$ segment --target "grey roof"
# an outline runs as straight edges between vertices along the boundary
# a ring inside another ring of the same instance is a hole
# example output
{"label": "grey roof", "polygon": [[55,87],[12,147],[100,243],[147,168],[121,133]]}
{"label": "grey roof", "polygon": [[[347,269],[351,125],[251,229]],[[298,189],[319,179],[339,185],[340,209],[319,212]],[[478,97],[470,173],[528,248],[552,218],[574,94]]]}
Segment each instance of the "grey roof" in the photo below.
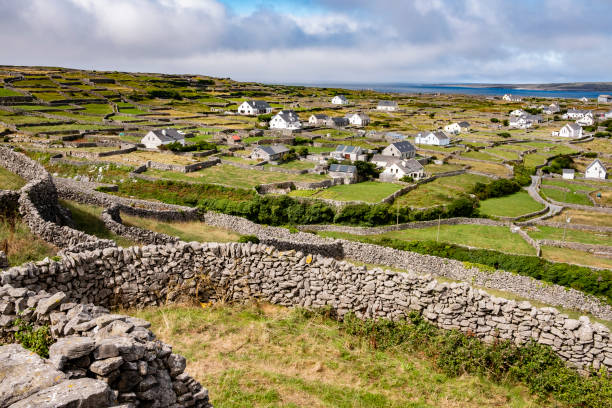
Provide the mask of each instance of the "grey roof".
{"label": "grey roof", "polygon": [[592,112],[589,110],[583,110],[570,108],[570,109],[567,110],[567,113],[587,114]]}
{"label": "grey roof", "polygon": [[329,116],[325,114],[313,114],[314,117],[319,120],[325,120],[329,119]]}
{"label": "grey roof", "polygon": [[393,146],[398,149],[401,153],[415,151],[415,147],[408,141],[403,141],[401,142],[396,142],[391,144],[391,146]]}
{"label": "grey roof", "polygon": [[461,127],[470,127],[470,124],[468,122],[464,121],[460,122],[457,124]]}
{"label": "grey roof", "polygon": [[602,167],[604,171],[607,171],[606,167],[604,165],[599,159],[595,159],[593,162],[586,167],[586,170],[590,169],[593,166],[597,163]]}
{"label": "grey roof", "polygon": [[289,150],[286,146],[282,145],[275,145],[267,146],[261,145],[263,146],[258,146],[258,149],[260,149],[269,155],[274,155],[281,154],[289,152]]}
{"label": "grey roof", "polygon": [[573,169],[562,169],[563,174],[574,174],[575,172],[575,170]]}
{"label": "grey roof", "polygon": [[267,102],[258,100],[252,100],[250,101],[246,101],[246,103],[254,109],[268,109],[271,107],[270,106]]}
{"label": "grey roof", "polygon": [[378,106],[390,106],[394,107],[398,106],[397,102],[395,101],[386,100],[382,100],[378,102]]}
{"label": "grey roof", "polygon": [[339,125],[343,125],[348,123],[348,119],[344,117],[333,117],[329,119],[335,123],[333,124]]}
{"label": "grey roof", "polygon": [[183,134],[179,133],[176,129],[172,128],[167,128],[169,129],[155,130],[150,131],[152,132],[158,137],[160,141],[165,142],[172,142],[182,140],[185,138]]}
{"label": "grey roof", "polygon": [[405,160],[395,163],[401,169],[405,172],[408,173],[415,172],[423,170],[423,166],[417,161],[413,159],[408,159],[410,160]]}
{"label": "grey roof", "polygon": [[385,132],[385,137],[387,137],[395,139],[405,139],[406,137],[406,136],[400,133],[396,132],[387,132],[386,134]]}
{"label": "grey roof", "polygon": [[351,153],[358,154],[362,152],[362,148],[360,146],[342,145],[338,145],[335,151],[344,153],[349,154]]}
{"label": "grey roof", "polygon": [[575,131],[580,131],[582,129],[581,126],[575,123],[569,123],[564,126],[566,126]]}
{"label": "grey roof", "polygon": [[362,120],[366,119],[369,120],[369,116],[367,114],[359,113],[349,113],[344,116],[348,119],[349,119],[354,116],[359,116]]}
{"label": "grey roof", "polygon": [[351,173],[355,173],[358,171],[357,170],[356,166],[350,165],[335,164],[331,164],[329,168],[330,173],[331,172]]}
{"label": "grey roof", "polygon": [[427,135],[432,134],[437,137],[440,141],[445,140],[451,141],[450,140],[450,138],[442,131],[432,131],[434,132],[421,133],[417,134],[417,136],[424,137],[429,136]]}
{"label": "grey roof", "polygon": [[299,121],[299,118],[295,111],[291,110],[281,110],[277,115],[281,117],[285,122],[295,122]]}

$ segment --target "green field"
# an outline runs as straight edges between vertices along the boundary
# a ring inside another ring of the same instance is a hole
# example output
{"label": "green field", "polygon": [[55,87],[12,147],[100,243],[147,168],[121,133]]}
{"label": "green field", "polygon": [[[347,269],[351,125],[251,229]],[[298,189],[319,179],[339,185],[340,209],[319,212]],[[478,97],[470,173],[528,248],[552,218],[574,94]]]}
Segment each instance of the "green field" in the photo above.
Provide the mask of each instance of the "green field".
{"label": "green field", "polygon": [[543,187],[540,191],[542,196],[560,202],[589,206],[593,206],[593,204],[587,196],[586,194],[574,192],[567,192],[559,190],[547,188]]}
{"label": "green field", "polygon": [[396,184],[371,181],[356,184],[340,185],[334,186],[326,189],[312,190],[294,190],[288,195],[298,197],[305,197],[327,199],[339,201],[361,201],[373,203],[379,202],[384,198],[399,190],[401,186]]}
{"label": "green field", "polygon": [[545,154],[535,153],[531,153],[533,154],[528,154],[524,156],[524,165],[527,167],[535,167],[539,165],[545,165],[549,156]]}
{"label": "green field", "polygon": [[601,268],[612,269],[612,259],[607,258],[594,255],[590,253],[573,249],[542,246],[542,257],[549,260],[559,262]]}
{"label": "green field", "polygon": [[[409,241],[435,241],[444,242],[477,248],[487,249],[522,255],[535,255],[535,250],[524,241],[518,234],[512,233],[508,227],[500,226],[466,225],[441,225],[438,232],[438,227],[431,227],[420,229],[411,229],[400,231],[394,231],[378,235],[373,235],[370,237],[385,237]],[[359,237],[347,233],[331,232],[321,232],[320,235],[328,237],[358,240]]]}
{"label": "green field", "polygon": [[503,160],[497,157],[488,154],[484,151],[471,151],[469,152],[462,153],[460,157],[468,158],[491,161],[494,162],[500,162]]}
{"label": "green field", "polygon": [[488,199],[480,202],[480,213],[488,216],[511,217],[516,217],[527,214],[543,209],[545,206],[532,199],[526,191],[520,191],[516,193],[508,196]]}
{"label": "green field", "polygon": [[11,89],[1,88],[0,89],[0,97],[18,96],[22,96],[24,95],[20,93],[12,90]]}
{"label": "green field", "polygon": [[572,242],[576,242],[588,244],[603,245],[612,246],[612,233],[589,231],[584,231],[568,229],[564,233],[564,229],[545,226],[532,226],[527,228],[528,235],[535,239],[543,239]]}
{"label": "green field", "polygon": [[26,184],[26,181],[21,177],[16,174],[9,171],[3,167],[0,166],[0,190],[18,190]]}
{"label": "green field", "polygon": [[195,172],[189,173],[179,173],[167,171],[163,171],[151,170],[147,171],[147,175],[174,180],[207,183],[214,183],[226,185],[239,188],[251,188],[261,184],[273,183],[291,181],[297,181],[312,182],[325,180],[328,176],[311,174],[297,175],[255,170],[244,169],[229,165],[221,164]]}
{"label": "green field", "polygon": [[8,261],[10,266],[18,266],[28,262],[42,261],[45,257],[51,257],[55,255],[58,249],[42,240],[31,232],[27,224],[22,219],[18,218],[6,219],[0,216],[0,244],[6,248],[0,247],[4,252],[5,248]]}
{"label": "green field", "polygon": [[486,183],[492,179],[484,176],[469,174],[463,174],[456,176],[439,178],[431,182],[419,185],[416,189],[409,192],[399,197],[395,200],[394,205],[414,207],[418,208],[431,207],[446,204],[450,202],[464,193],[470,191],[477,182]]}
{"label": "green field", "polygon": [[507,384],[498,385],[480,376],[465,374],[451,377],[439,372],[431,355],[414,351],[403,345],[383,349],[370,340],[350,334],[339,322],[320,315],[261,303],[250,305],[214,305],[210,307],[170,306],[127,312],[151,322],[153,331],[159,339],[172,345],[173,351],[187,357],[186,371],[208,388],[212,404],[217,408],[291,408],[306,407],[329,408],[459,408],[508,407],[517,408],[560,407],[556,402],[531,396],[524,386]]}
{"label": "green field", "polygon": [[488,148],[483,151],[486,153],[493,153],[504,158],[504,159],[511,160],[517,160],[519,159],[519,155],[515,152],[507,151],[504,146],[504,148]]}

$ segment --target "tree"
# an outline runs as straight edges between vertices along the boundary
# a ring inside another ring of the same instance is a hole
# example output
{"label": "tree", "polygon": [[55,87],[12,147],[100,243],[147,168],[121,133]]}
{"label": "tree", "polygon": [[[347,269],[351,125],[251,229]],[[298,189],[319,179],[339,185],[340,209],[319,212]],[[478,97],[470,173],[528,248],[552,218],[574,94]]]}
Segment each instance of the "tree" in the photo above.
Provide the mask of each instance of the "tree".
{"label": "tree", "polygon": [[358,175],[361,178],[367,179],[368,178],[375,178],[379,176],[380,172],[376,167],[374,163],[362,161],[355,161],[354,164],[356,166]]}
{"label": "tree", "polygon": [[509,126],[509,121],[508,119],[504,119],[503,121],[503,125],[505,126]]}

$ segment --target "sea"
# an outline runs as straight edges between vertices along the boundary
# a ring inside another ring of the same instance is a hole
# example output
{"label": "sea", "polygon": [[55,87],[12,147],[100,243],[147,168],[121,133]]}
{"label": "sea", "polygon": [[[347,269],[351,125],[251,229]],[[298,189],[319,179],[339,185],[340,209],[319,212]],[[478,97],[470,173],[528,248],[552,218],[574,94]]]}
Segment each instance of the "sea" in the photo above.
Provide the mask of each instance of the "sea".
{"label": "sea", "polygon": [[596,98],[603,93],[612,93],[612,89],[605,91],[536,90],[496,87],[462,85],[438,84],[391,83],[387,84],[370,84],[364,83],[360,84],[348,83],[302,84],[295,83],[290,85],[297,85],[318,87],[341,88],[355,90],[373,90],[378,92],[399,93],[414,93],[433,94],[437,93],[446,94],[459,94],[493,96],[502,96],[505,94],[528,97],[555,98],[580,98],[585,97],[591,99]]}

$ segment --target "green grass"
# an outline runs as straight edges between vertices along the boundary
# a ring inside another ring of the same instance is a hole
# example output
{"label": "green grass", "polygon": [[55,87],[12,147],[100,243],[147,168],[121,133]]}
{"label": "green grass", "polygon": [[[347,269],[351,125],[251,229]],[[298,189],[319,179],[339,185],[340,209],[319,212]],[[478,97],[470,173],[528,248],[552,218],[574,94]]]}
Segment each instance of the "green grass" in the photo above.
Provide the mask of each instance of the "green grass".
{"label": "green grass", "polygon": [[[420,229],[412,229],[368,236],[374,238],[387,237],[407,241],[436,241],[449,243],[477,248],[487,249],[522,255],[535,255],[535,250],[530,246],[517,234],[512,233],[508,227],[498,226],[470,225],[441,225],[439,231],[439,239],[438,236],[438,226]],[[359,236],[346,233],[332,232],[321,232],[320,235],[328,237],[356,240],[359,240]]]}
{"label": "green grass", "polygon": [[607,258],[594,255],[588,252],[565,248],[561,248],[545,246],[542,246],[542,258],[552,261],[586,266],[590,267],[612,269],[612,259]]}
{"label": "green grass", "polygon": [[488,148],[483,151],[486,153],[493,153],[504,158],[504,159],[511,160],[518,160],[519,156],[516,152],[512,152],[505,150],[501,148]]}
{"label": "green grass", "polygon": [[215,305],[207,308],[173,306],[128,312],[133,315],[150,321],[157,337],[173,346],[173,351],[187,357],[187,371],[209,389],[212,404],[218,408],[267,407],[402,408],[455,407],[476,408],[500,406],[519,408],[557,406],[546,398],[540,401],[530,395],[525,387],[514,384],[498,384],[477,375],[447,376],[437,369],[433,359],[400,346],[381,349],[374,347],[368,338],[349,333],[343,324],[324,316],[265,304],[247,305]]}
{"label": "green grass", "polygon": [[542,188],[540,191],[545,198],[549,198],[556,201],[561,202],[589,206],[593,206],[593,204],[587,196],[586,194],[573,192],[568,192],[552,189]]}
{"label": "green grass", "polygon": [[86,112],[90,114],[99,115],[104,115],[109,114],[113,112],[113,110],[110,104],[85,104],[80,106],[86,109],[82,112]]}
{"label": "green grass", "polygon": [[500,162],[503,160],[497,157],[488,154],[484,151],[471,151],[469,152],[462,153],[460,157],[468,158],[491,161],[494,162]]}
{"label": "green grass", "polygon": [[82,130],[98,130],[111,129],[115,129],[118,127],[114,126],[89,124],[66,124],[68,125],[45,126],[32,126],[27,128],[26,131],[36,133],[43,133],[53,131],[59,131]]}
{"label": "green grass", "polygon": [[246,169],[221,164],[195,172],[189,173],[180,173],[165,171],[148,170],[147,174],[153,176],[172,180],[219,184],[240,188],[251,188],[261,184],[291,181],[300,181],[311,182],[324,180],[328,177],[324,175],[305,174],[303,175],[297,175]]}
{"label": "green grass", "polygon": [[0,97],[18,96],[22,96],[24,95],[20,93],[12,90],[11,89],[1,88],[0,89]]}
{"label": "green grass", "polygon": [[59,203],[71,212],[76,228],[86,233],[102,239],[109,239],[115,241],[119,246],[126,247],[137,245],[135,242],[117,235],[107,229],[100,218],[103,208],[69,201],[63,200]]}
{"label": "green grass", "polygon": [[310,161],[305,161],[296,160],[284,163],[278,165],[267,165],[263,168],[270,168],[274,167],[295,170],[309,170],[315,168],[315,163]]}
{"label": "green grass", "polygon": [[0,190],[17,190],[24,186],[26,182],[23,178],[14,173],[9,171],[3,167],[0,166]]}
{"label": "green grass", "polygon": [[399,190],[402,186],[391,183],[386,183],[371,181],[356,184],[340,185],[334,186],[326,189],[312,190],[295,190],[290,193],[290,196],[306,197],[328,199],[339,201],[361,201],[373,203],[381,201],[382,199]]}
{"label": "green grass", "polygon": [[26,223],[19,218],[13,218],[7,219],[0,217],[0,250],[7,250],[6,252],[10,267],[21,265],[27,262],[34,262],[42,260],[47,257],[53,257],[57,252],[57,248],[47,243],[37,236],[32,233]]}
{"label": "green grass", "polygon": [[570,192],[584,191],[589,192],[595,191],[599,188],[590,184],[584,183],[572,183],[566,182],[562,180],[550,179],[542,179],[542,185],[544,186],[551,185],[565,188],[570,190]]}
{"label": "green grass", "polygon": [[419,185],[416,189],[409,192],[397,198],[394,204],[402,207],[406,206],[420,208],[430,207],[447,204],[461,195],[470,191],[477,182],[486,183],[491,182],[490,178],[484,176],[469,174],[463,174],[456,176],[439,178],[429,183]]}
{"label": "green grass", "polygon": [[532,199],[526,191],[520,191],[516,193],[508,196],[496,198],[491,198],[480,202],[480,213],[490,216],[511,217],[516,217],[534,212],[543,209],[545,206]]}
{"label": "green grass", "polygon": [[528,235],[535,239],[545,239],[572,242],[576,242],[588,244],[603,245],[612,246],[612,233],[590,231],[586,231],[567,229],[564,235],[564,229],[545,226],[532,226],[527,229]]}
{"label": "green grass", "polygon": [[534,153],[532,154],[528,154],[524,156],[524,165],[527,167],[535,167],[539,165],[544,165],[547,161],[548,155],[538,153]]}

